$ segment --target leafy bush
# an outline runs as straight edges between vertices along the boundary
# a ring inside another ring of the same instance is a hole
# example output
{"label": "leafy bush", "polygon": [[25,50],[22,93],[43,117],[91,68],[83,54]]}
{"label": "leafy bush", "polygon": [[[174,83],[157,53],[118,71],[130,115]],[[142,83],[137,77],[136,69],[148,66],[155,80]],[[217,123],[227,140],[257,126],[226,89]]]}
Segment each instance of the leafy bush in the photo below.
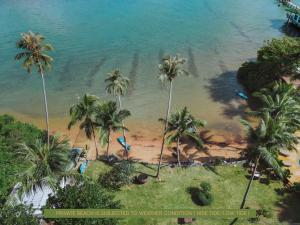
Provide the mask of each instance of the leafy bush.
{"label": "leafy bush", "polygon": [[250,92],[256,91],[267,86],[277,80],[284,76],[298,77],[300,75],[298,67],[300,66],[300,38],[292,38],[286,37],[279,39],[273,39],[269,41],[266,41],[264,46],[257,52],[257,58],[256,62],[246,62],[239,68],[238,73],[238,78],[239,82],[245,86]]}
{"label": "leafy bush", "polygon": [[200,204],[201,205],[206,206],[211,205],[211,204],[213,201],[213,197],[210,192],[200,191],[199,191],[197,195],[198,200]]}
{"label": "leafy bush", "polygon": [[200,185],[200,186],[202,190],[202,191],[207,192],[211,191],[211,187],[210,183],[209,183],[205,181],[203,181]]}
{"label": "leafy bush", "polygon": [[[86,180],[87,181],[82,182],[78,182],[75,186],[67,186],[64,188],[59,188],[57,191],[55,196],[50,196],[44,208],[51,209],[65,209],[63,208],[80,209],[92,208],[99,209],[118,209],[122,207],[119,201],[114,200],[114,195],[110,193],[100,185]],[[58,218],[56,219],[52,219],[49,221],[55,221],[55,225],[85,225],[83,224],[91,225],[89,224],[98,225],[114,225],[118,223],[118,218]]]}
{"label": "leafy bush", "polygon": [[11,148],[17,143],[23,142],[27,144],[31,144],[35,143],[35,140],[42,137],[43,136],[43,132],[41,130],[34,126],[30,124],[20,122],[15,120],[12,116],[7,115],[3,115],[1,116],[0,117],[0,137],[4,138],[7,144],[11,145]]}
{"label": "leafy bush", "polygon": [[31,208],[23,205],[12,206],[4,205],[6,206],[1,206],[0,215],[0,224],[7,225],[39,225],[39,219],[38,219],[32,215],[33,211]]}
{"label": "leafy bush", "polygon": [[115,165],[112,169],[112,170],[103,175],[100,175],[99,179],[98,180],[100,184],[104,187],[109,189],[116,190],[120,189],[123,186],[130,184],[132,180],[132,176],[134,172],[134,165],[131,163],[127,161],[123,161],[120,163]]}

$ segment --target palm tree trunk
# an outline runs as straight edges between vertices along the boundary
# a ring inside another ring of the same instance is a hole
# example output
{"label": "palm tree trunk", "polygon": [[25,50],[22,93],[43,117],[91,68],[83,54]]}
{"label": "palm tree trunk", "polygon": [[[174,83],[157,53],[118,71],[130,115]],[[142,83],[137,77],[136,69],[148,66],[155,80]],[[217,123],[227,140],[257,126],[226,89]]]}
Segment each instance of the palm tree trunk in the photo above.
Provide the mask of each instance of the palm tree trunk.
{"label": "palm tree trunk", "polygon": [[72,147],[73,149],[75,145],[80,134],[81,130],[79,129],[77,133],[76,137],[73,143]]}
{"label": "palm tree trunk", "polygon": [[[252,172],[251,177],[247,186],[246,191],[243,198],[242,202],[240,206],[240,209],[243,209],[246,202],[247,197],[250,190],[250,188],[254,178],[254,176],[256,172],[260,157],[261,157],[261,153],[257,158],[255,162],[255,165]],[[234,225],[237,222],[238,218],[237,216],[230,224],[230,225]]]}
{"label": "palm tree trunk", "polygon": [[97,159],[99,155],[98,151],[97,140],[96,142],[96,137],[94,129],[94,127],[92,124],[92,130],[94,142],[96,151],[96,159]]}
{"label": "palm tree trunk", "polygon": [[160,170],[162,159],[162,158],[164,147],[165,140],[167,127],[168,125],[168,120],[170,111],[172,96],[172,81],[170,81],[170,87],[169,91],[168,106],[167,111],[165,119],[165,123],[163,136],[162,143],[161,147],[160,156],[157,172],[156,177],[159,178]]}
{"label": "palm tree trunk", "polygon": [[[122,131],[125,145],[124,148],[125,153],[127,157],[127,161],[128,159],[128,152],[126,148],[127,145],[126,142],[125,130],[126,129],[122,128]],[[119,105],[119,109],[122,110],[122,108],[121,95],[118,96]],[[122,120],[122,125],[124,128],[124,124]]]}
{"label": "palm tree trunk", "polygon": [[180,139],[178,136],[177,141],[176,149],[177,151],[177,156],[178,166],[181,166],[180,159],[180,152],[179,147]]}
{"label": "palm tree trunk", "polygon": [[109,154],[110,140],[110,131],[108,131],[108,135],[107,144],[107,148],[106,155],[108,159]]}
{"label": "palm tree trunk", "polygon": [[47,99],[45,83],[44,75],[43,70],[41,64],[39,64],[41,77],[42,79],[43,90],[44,100],[45,112],[46,122],[47,136],[47,140],[48,150],[50,146],[50,138],[49,121],[48,104]]}
{"label": "palm tree trunk", "polygon": [[259,155],[256,160],[255,163],[255,165],[251,175],[251,179],[250,179],[245,193],[241,204],[240,209],[243,209],[248,195],[249,191],[255,175],[259,161],[261,155]]}

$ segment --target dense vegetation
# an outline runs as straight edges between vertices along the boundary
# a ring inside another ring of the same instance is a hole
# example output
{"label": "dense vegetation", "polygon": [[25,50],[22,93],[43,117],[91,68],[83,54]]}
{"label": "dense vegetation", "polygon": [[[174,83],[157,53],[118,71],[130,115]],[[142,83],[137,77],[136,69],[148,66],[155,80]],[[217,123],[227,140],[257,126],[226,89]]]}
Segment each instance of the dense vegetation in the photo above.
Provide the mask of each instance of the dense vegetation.
{"label": "dense vegetation", "polygon": [[27,168],[28,164],[23,161],[16,153],[17,145],[19,143],[25,143],[28,145],[35,143],[36,139],[39,139],[45,136],[42,131],[35,127],[35,126],[17,121],[11,116],[6,115],[2,115],[0,118],[0,172],[0,193],[3,197],[8,195],[9,191],[15,184],[18,179],[16,175],[18,174],[26,168]]}
{"label": "dense vegetation", "polygon": [[[47,201],[45,208],[54,209],[62,209],[66,208],[73,209],[86,209],[90,208],[95,209],[117,209],[121,207],[120,201],[114,200],[114,195],[110,193],[102,187],[96,183],[86,180],[84,183],[80,182],[73,186],[69,186],[69,185],[64,188],[59,188],[55,196],[50,197]],[[118,223],[118,219],[114,218],[106,218],[86,219],[82,219],[78,218],[74,219],[68,218],[69,219],[63,218],[65,219],[53,219],[57,225],[92,225],[90,224],[99,225],[114,225]]]}
{"label": "dense vegetation", "polygon": [[3,225],[38,225],[40,224],[39,219],[32,215],[33,211],[32,208],[22,205],[12,206],[4,205],[6,206],[1,206],[0,215],[0,224]]}
{"label": "dense vegetation", "polygon": [[300,71],[298,67],[300,66],[300,38],[295,38],[285,37],[280,39],[274,39],[265,42],[264,46],[257,52],[257,57],[256,61],[246,62],[239,68],[238,73],[238,79],[240,83],[244,85],[245,88],[251,92],[259,90],[268,86],[274,82],[280,80],[284,76],[295,78],[299,76]]}

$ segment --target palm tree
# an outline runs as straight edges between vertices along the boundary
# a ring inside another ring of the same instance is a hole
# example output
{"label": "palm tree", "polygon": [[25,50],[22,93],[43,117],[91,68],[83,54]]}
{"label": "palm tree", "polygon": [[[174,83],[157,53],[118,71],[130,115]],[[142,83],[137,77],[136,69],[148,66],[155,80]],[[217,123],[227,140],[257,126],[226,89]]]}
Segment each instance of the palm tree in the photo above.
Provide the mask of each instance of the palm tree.
{"label": "palm tree", "polygon": [[283,82],[279,81],[274,83],[274,85],[270,88],[266,88],[262,89],[258,92],[252,94],[259,99],[261,103],[261,107],[256,111],[252,111],[247,114],[256,116],[260,116],[267,112],[274,119],[279,119],[287,124],[287,126],[292,133],[300,128],[300,109],[298,91],[292,84],[287,84]]}
{"label": "palm tree", "polygon": [[127,118],[130,114],[131,113],[127,110],[123,109],[124,110],[118,110],[117,103],[112,101],[108,101],[100,105],[96,108],[96,121],[97,127],[99,130],[100,137],[100,141],[103,145],[107,144],[106,156],[108,157],[109,156],[109,152],[110,140],[111,132],[113,132],[124,129],[127,130],[127,128],[122,125],[122,121]]}
{"label": "palm tree", "polygon": [[168,56],[162,59],[162,64],[159,65],[160,75],[159,77],[161,81],[168,81],[170,85],[169,90],[169,94],[167,110],[165,117],[164,131],[163,136],[160,154],[159,162],[156,177],[159,178],[160,170],[162,159],[166,134],[168,123],[168,119],[170,111],[171,106],[173,82],[175,78],[183,74],[187,75],[188,74],[182,67],[182,66],[186,61],[186,59],[180,58],[177,56]]}
{"label": "palm tree", "polygon": [[57,187],[61,177],[67,174],[68,170],[68,164],[71,163],[70,152],[70,147],[67,139],[62,139],[57,136],[53,136],[49,147],[40,139],[36,140],[35,144],[29,145],[24,144],[26,143],[19,144],[17,152],[19,156],[23,158],[25,162],[29,164],[29,168],[24,172],[20,174],[22,181],[22,191],[26,192],[33,191],[35,192],[39,189],[43,189],[47,185],[53,189],[53,190]]}
{"label": "palm tree", "polygon": [[69,129],[78,122],[81,122],[79,127],[82,131],[84,129],[86,137],[89,139],[93,136],[96,152],[96,158],[98,158],[99,153],[96,139],[95,128],[95,124],[96,108],[99,106],[100,102],[99,98],[97,96],[88,94],[84,94],[84,96],[80,99],[78,103],[73,105],[70,109],[70,112],[71,120],[68,125],[68,129]]}
{"label": "palm tree", "polygon": [[[205,125],[205,121],[195,119],[190,113],[187,109],[187,107],[185,107],[181,110],[171,114],[169,119],[168,122],[166,133],[170,133],[169,134],[167,138],[167,144],[169,144],[173,142],[176,142],[176,146],[177,154],[178,165],[181,166],[180,159],[180,155],[179,144],[181,140],[183,137],[187,137],[194,141],[196,143],[197,147],[202,147],[203,143],[201,139],[197,134],[197,130]],[[159,119],[160,121],[165,122],[165,120],[163,119]]]}
{"label": "palm tree", "polygon": [[21,38],[17,43],[17,48],[24,50],[15,56],[15,59],[18,60],[24,59],[22,66],[26,69],[29,74],[34,66],[40,75],[41,75],[42,81],[44,99],[45,111],[46,122],[47,134],[47,142],[49,147],[50,141],[49,134],[50,136],[49,122],[48,107],[46,91],[44,75],[44,72],[51,68],[51,64],[53,60],[50,56],[48,56],[46,52],[53,51],[53,47],[49,44],[44,43],[45,38],[41,35],[30,31],[27,33],[22,33]]}
{"label": "palm tree", "polygon": [[266,113],[261,117],[259,126],[255,127],[251,125],[246,121],[242,120],[242,124],[247,128],[250,140],[253,145],[250,149],[248,156],[250,160],[254,160],[255,164],[245,193],[241,204],[240,209],[243,209],[250,189],[251,184],[254,178],[259,163],[263,163],[269,167],[285,182],[287,182],[286,172],[281,168],[281,164],[278,158],[278,154],[280,149],[284,147],[288,149],[293,149],[296,142],[297,144],[297,138],[292,134],[286,131],[286,126],[280,120],[271,118],[270,114]]}
{"label": "palm tree", "polygon": [[[107,78],[105,80],[106,84],[107,82],[106,90],[108,93],[118,98],[119,105],[119,109],[122,110],[122,107],[121,96],[124,96],[128,87],[129,87],[130,82],[129,78],[128,78],[121,73],[120,70],[116,69],[109,73]],[[125,143],[124,149],[127,154],[126,147],[126,142],[125,129],[122,129],[123,135],[123,136]],[[124,124],[122,121],[122,125],[124,128]]]}

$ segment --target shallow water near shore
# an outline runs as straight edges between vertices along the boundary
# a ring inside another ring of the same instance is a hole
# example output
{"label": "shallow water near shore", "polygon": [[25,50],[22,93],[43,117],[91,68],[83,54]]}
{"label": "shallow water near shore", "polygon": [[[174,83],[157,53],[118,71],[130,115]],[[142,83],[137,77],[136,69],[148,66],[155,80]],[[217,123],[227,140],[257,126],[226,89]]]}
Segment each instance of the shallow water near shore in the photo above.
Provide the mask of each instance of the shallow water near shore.
{"label": "shallow water near shore", "polygon": [[174,87],[172,111],[187,106],[195,116],[207,121],[209,129],[221,130],[235,134],[240,133],[239,117],[245,104],[235,96],[234,89],[241,89],[236,80],[235,73],[243,61],[253,59],[265,39],[282,36],[281,28],[286,20],[284,12],[273,1],[261,0],[163,0],[147,0],[143,1],[131,0],[122,1],[96,0],[78,0],[74,1],[64,0],[41,1],[27,0],[0,0],[0,87],[0,113],[6,112],[15,114],[19,117],[40,124],[43,118],[43,109],[41,81],[35,72],[29,76],[13,58],[16,53],[15,44],[19,37],[19,33],[30,30],[41,33],[47,37],[46,41],[53,44],[55,50],[51,55],[55,59],[52,71],[47,74],[46,80],[52,129],[64,127],[66,122],[70,105],[76,102],[78,97],[87,92],[98,95],[103,99],[111,99],[105,92],[104,77],[114,68],[119,68],[131,79],[133,86],[125,97],[123,105],[133,113],[129,123],[129,129],[136,133],[142,130],[157,132],[161,126],[156,120],[165,114],[167,99],[167,90],[157,81],[158,65],[163,54],[178,54],[187,58],[186,69],[190,74],[190,78],[180,78],[175,81]]}

